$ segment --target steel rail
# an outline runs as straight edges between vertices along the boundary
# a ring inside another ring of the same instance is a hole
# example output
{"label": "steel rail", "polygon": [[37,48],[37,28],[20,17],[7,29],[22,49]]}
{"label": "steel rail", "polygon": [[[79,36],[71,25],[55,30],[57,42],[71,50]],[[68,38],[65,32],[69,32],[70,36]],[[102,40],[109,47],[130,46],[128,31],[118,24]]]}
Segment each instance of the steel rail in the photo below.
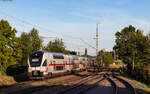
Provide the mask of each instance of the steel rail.
{"label": "steel rail", "polygon": [[128,82],[127,81],[120,78],[114,75],[111,76],[117,79],[121,82],[130,90],[131,94],[137,94],[135,88]]}
{"label": "steel rail", "polygon": [[106,74],[105,76],[107,80],[111,83],[111,85],[114,89],[114,94],[118,94],[118,87],[114,81],[110,78],[109,79],[110,74]]}
{"label": "steel rail", "polygon": [[[66,93],[78,88],[82,86],[86,83],[93,80],[98,78],[102,76],[101,75],[97,75],[88,79],[78,83],[79,84],[76,84],[70,87],[55,93],[53,94],[66,94]],[[77,93],[75,94],[83,94],[83,92],[84,92],[91,88],[95,87],[95,85],[91,86],[83,90],[75,92]],[[102,80],[97,81],[100,82]]]}
{"label": "steel rail", "polygon": [[[22,94],[30,94],[34,92],[36,92],[50,88],[49,87],[49,86],[39,86],[37,87],[33,87],[27,88],[20,90],[18,90],[13,92],[7,93],[9,94],[13,94],[11,93],[16,94],[14,93],[19,94],[17,93]],[[51,83],[51,84],[52,85],[49,85],[53,87],[53,85],[55,85],[59,82],[52,82],[52,84],[51,82],[47,82],[48,79],[46,79],[46,81],[47,83]],[[90,75],[88,76],[80,79],[83,80],[87,80],[85,79],[92,76]],[[69,82],[73,82],[77,80],[71,79],[70,78]],[[59,83],[64,83],[69,81],[67,80],[68,81],[64,80],[61,82]]]}

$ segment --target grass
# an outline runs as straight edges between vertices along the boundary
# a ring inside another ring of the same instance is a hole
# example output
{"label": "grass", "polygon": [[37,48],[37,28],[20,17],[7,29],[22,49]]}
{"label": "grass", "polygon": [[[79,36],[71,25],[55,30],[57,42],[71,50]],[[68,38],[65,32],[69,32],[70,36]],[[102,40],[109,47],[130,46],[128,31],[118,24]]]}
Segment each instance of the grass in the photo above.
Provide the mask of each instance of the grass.
{"label": "grass", "polygon": [[150,94],[150,87],[147,85],[143,83],[132,79],[133,83],[137,84],[138,85],[144,89],[144,91],[149,92],[149,94]]}
{"label": "grass", "polygon": [[141,82],[134,79],[130,76],[130,75],[126,74],[121,75],[131,80],[132,82],[133,83],[141,87],[144,91],[148,92],[148,94],[150,94],[150,86],[149,86],[146,84]]}

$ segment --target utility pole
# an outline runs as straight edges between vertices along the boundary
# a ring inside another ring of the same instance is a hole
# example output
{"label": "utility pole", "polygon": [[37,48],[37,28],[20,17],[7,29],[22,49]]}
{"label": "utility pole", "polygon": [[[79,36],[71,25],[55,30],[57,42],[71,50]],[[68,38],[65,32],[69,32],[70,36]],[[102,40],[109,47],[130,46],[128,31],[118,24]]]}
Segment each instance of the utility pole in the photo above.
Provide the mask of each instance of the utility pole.
{"label": "utility pole", "polygon": [[85,48],[85,55],[87,58],[87,48]]}
{"label": "utility pole", "polygon": [[99,38],[98,33],[98,24],[100,24],[100,22],[97,22],[96,25],[96,57],[98,54],[98,36]]}

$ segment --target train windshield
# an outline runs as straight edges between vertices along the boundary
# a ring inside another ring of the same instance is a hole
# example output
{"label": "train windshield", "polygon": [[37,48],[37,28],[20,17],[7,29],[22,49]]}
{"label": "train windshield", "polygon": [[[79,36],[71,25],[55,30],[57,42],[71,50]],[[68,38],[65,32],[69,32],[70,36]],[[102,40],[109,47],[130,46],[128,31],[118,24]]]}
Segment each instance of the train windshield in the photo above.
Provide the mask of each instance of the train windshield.
{"label": "train windshield", "polygon": [[29,58],[30,66],[32,67],[36,67],[41,66],[42,59],[43,55],[43,52],[34,52],[30,54]]}

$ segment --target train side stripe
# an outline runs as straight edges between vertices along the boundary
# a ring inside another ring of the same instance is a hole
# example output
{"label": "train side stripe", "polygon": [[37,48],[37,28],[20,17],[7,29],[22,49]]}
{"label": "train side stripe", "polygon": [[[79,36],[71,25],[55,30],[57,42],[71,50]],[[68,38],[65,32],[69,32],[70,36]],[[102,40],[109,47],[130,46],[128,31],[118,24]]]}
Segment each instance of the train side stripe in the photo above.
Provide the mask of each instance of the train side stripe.
{"label": "train side stripe", "polygon": [[53,66],[56,65],[54,66],[65,65],[73,65],[71,64],[49,64],[49,66]]}

